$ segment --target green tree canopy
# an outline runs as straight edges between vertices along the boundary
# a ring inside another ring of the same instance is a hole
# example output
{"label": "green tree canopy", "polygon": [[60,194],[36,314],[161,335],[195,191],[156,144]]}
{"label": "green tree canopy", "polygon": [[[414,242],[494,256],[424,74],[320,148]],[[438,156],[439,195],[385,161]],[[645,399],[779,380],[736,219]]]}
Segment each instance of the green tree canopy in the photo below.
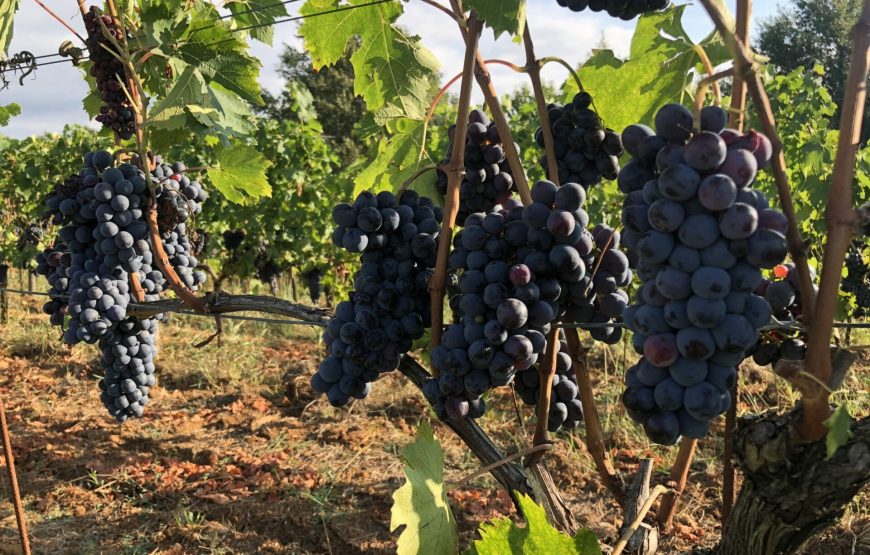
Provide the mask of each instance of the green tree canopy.
{"label": "green tree canopy", "polygon": [[315,70],[310,57],[306,52],[287,45],[281,56],[278,72],[287,82],[287,87],[275,96],[264,92],[264,106],[261,111],[273,118],[287,119],[297,117],[298,107],[298,84],[304,86],[311,94],[313,107],[324,132],[326,140],[343,165],[350,164],[362,155],[363,144],[354,134],[354,127],[365,112],[365,101],[354,93],[354,72],[349,56],[353,50],[348,50],[348,56],[341,58],[336,64]]}
{"label": "green tree canopy", "polygon": [[[794,0],[792,7],[786,9],[780,8],[777,14],[761,22],[755,48],[769,58],[779,71],[789,73],[800,67],[811,68],[818,64],[823,65],[826,71],[823,80],[838,107],[842,104],[852,48],[851,31],[858,19],[863,4],[862,0],[832,0],[821,2],[814,0]],[[862,141],[867,141],[870,135],[870,104],[865,107]],[[834,119],[838,122],[839,108]]]}

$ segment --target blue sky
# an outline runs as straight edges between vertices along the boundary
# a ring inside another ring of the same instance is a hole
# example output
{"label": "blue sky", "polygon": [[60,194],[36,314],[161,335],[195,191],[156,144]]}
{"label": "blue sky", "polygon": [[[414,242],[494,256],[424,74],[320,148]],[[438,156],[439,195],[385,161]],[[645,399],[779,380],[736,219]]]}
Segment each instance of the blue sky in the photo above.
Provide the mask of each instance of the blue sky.
{"label": "blue sky", "polygon": [[[8,127],[0,129],[0,133],[18,138],[49,131],[60,131],[66,123],[89,124],[80,101],[87,92],[80,71],[68,64],[57,64],[42,68],[25,79],[23,87],[13,78],[9,88],[0,92],[0,105],[15,102],[22,106],[22,115],[13,119]],[[588,11],[577,14],[557,5],[555,0],[528,0],[528,19],[538,56],[560,56],[573,65],[578,64],[588,56],[591,48],[603,37],[617,55],[626,56],[635,22],[626,22]],[[455,25],[446,17],[418,0],[409,0],[399,21],[406,29],[421,36],[424,43],[441,61],[443,74],[449,77],[461,71],[462,47]],[[55,52],[62,40],[75,38],[33,2],[24,0],[17,17],[10,53],[27,50],[37,55]],[[278,90],[284,85],[274,70],[284,44],[300,46],[296,22],[277,26],[274,47],[255,44],[252,52],[263,62],[260,83],[269,90]],[[522,47],[504,37],[494,42],[491,32],[486,32],[480,46],[486,58],[502,58],[521,64],[524,58]],[[712,31],[712,24],[700,5],[691,5],[684,15],[684,25],[692,39],[700,39]],[[502,94],[527,83],[525,76],[494,66],[492,70],[496,90]],[[75,4],[66,0],[45,0],[47,4],[83,35],[83,25]],[[775,13],[778,5],[787,6],[790,0],[765,0],[754,3],[753,24]],[[546,81],[561,83],[566,77],[566,71],[555,64],[549,64],[542,74]],[[290,4],[291,12],[295,15],[299,4]],[[727,2],[734,9],[734,0]]]}

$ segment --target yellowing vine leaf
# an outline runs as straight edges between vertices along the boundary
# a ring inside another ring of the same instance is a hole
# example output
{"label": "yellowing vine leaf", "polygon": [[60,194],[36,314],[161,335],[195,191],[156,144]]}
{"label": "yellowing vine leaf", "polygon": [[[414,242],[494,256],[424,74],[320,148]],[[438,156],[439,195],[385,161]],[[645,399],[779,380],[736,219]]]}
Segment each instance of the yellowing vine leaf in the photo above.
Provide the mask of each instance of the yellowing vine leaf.
{"label": "yellowing vine leaf", "polygon": [[590,530],[581,530],[573,537],[558,531],[548,522],[543,508],[535,503],[532,498],[522,493],[517,494],[520,507],[526,521],[526,526],[521,528],[514,523],[510,518],[506,517],[482,524],[478,530],[481,539],[474,542],[467,555],[496,555],[513,554],[536,555],[602,555],[597,539]]}
{"label": "yellowing vine leaf", "polygon": [[321,13],[352,5],[357,7],[305,19],[300,28],[306,49],[310,53],[315,69],[333,64],[343,57],[353,40],[359,40],[359,45],[350,58],[355,74],[354,93],[363,98],[372,113],[385,106],[392,107],[407,118],[423,119],[429,104],[430,92],[437,78],[438,62],[431,53],[421,45],[418,37],[407,35],[393,25],[403,10],[400,2],[390,2],[366,6],[373,0],[353,0],[340,6],[338,0],[308,0],[299,12],[304,16]]}
{"label": "yellowing vine leaf", "polygon": [[526,0],[468,0],[465,4],[466,9],[475,9],[477,14],[493,31],[496,38],[505,32],[511,35],[520,36],[524,31],[526,20]]}
{"label": "yellowing vine leaf", "polygon": [[401,449],[401,455],[405,463],[404,472],[407,482],[393,494],[390,530],[394,531],[401,526],[406,526],[399,536],[397,551],[399,555],[452,555],[458,552],[458,536],[456,522],[450,509],[443,481],[443,454],[440,444],[434,437],[431,427],[424,421],[418,428],[416,440]]}
{"label": "yellowing vine leaf", "polygon": [[217,164],[209,168],[208,175],[214,186],[231,202],[240,203],[249,198],[255,199],[264,196],[271,196],[271,188],[266,176],[266,170],[270,164],[263,155],[251,146],[239,144],[219,150],[216,156]]}
{"label": "yellowing vine leaf", "polygon": [[18,8],[19,0],[0,0],[0,56],[4,58],[12,38],[14,16]]}

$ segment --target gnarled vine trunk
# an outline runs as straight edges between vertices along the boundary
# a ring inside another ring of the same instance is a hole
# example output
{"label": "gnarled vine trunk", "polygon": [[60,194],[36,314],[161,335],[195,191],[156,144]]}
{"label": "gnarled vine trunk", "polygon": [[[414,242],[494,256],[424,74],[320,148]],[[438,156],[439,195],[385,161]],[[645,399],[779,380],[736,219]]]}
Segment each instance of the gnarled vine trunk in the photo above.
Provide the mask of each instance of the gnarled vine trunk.
{"label": "gnarled vine trunk", "polygon": [[744,476],[744,483],[724,531],[719,548],[719,555],[770,555],[795,552],[807,539],[837,521],[850,501],[870,479],[870,417],[854,422],[850,441],[839,449],[830,460],[826,460],[825,439],[810,443],[801,443],[794,439],[792,432],[800,417],[798,409],[784,416],[767,415],[742,420],[735,437],[735,452]]}

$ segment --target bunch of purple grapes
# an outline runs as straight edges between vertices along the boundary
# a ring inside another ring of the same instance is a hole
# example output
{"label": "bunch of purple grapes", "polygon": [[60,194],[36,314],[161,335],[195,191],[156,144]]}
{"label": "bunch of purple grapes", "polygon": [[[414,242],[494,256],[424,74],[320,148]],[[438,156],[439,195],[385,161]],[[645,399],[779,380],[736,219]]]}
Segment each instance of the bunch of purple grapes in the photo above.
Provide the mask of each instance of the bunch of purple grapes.
{"label": "bunch of purple grapes", "polygon": [[623,144],[633,158],[620,172],[617,184],[628,196],[623,213],[623,242],[635,252],[637,272],[644,282],[635,303],[622,314],[627,327],[634,332],[634,348],[643,356],[638,364],[628,370],[623,401],[633,419],[642,424],[651,441],[672,445],[681,435],[694,439],[706,435],[711,420],[726,410],[732,401],[728,392],[736,377],[736,367],[758,341],[758,329],[768,324],[772,313],[767,299],[754,293],[762,279],[761,268],[771,269],[786,256],[786,220],[780,212],[770,209],[763,193],[750,188],[759,169],[767,165],[773,152],[766,137],[754,132],[743,134],[726,128],[727,114],[718,107],[705,107],[701,113],[700,131],[693,132],[693,114],[678,104],[663,106],[655,116],[655,131],[641,124],[629,126],[622,134]]}
{"label": "bunch of purple grapes", "polygon": [[[507,202],[515,188],[509,165],[505,157],[505,151],[495,123],[490,121],[486,114],[479,110],[472,110],[469,114],[469,124],[466,132],[464,154],[465,174],[460,185],[460,202],[458,216],[458,222],[466,219],[470,214],[480,212],[486,213],[492,211],[495,206]],[[448,176],[439,169],[436,185],[441,195],[446,195],[448,187]],[[442,168],[449,163],[455,136],[455,124],[448,131],[450,142],[447,148],[447,155],[441,163]],[[520,148],[515,145],[518,153]]]}
{"label": "bunch of purple grapes", "polygon": [[[619,169],[619,157],[624,152],[619,134],[603,126],[600,118],[592,109],[592,97],[586,92],[579,92],[573,99],[571,103],[564,106],[553,104],[548,105],[548,112],[558,166],[558,179],[560,183],[578,183],[586,188],[598,184],[603,179],[611,180],[616,179]],[[538,128],[535,134],[536,143],[543,149],[545,145],[542,128]],[[542,168],[545,172],[549,171],[546,155],[542,155],[540,162]]]}
{"label": "bunch of purple grapes", "polygon": [[841,283],[841,287],[844,292],[850,293],[855,296],[856,305],[852,312],[853,316],[858,318],[865,317],[870,311],[870,271],[864,260],[863,253],[864,246],[862,242],[854,241],[847,253],[845,264],[847,272]]}
{"label": "bunch of purple grapes", "polygon": [[423,390],[440,415],[455,418],[481,416],[485,409],[480,396],[491,388],[510,384],[516,372],[531,368],[546,349],[546,336],[555,321],[604,324],[592,329],[593,338],[607,342],[617,342],[621,336],[621,326],[606,326],[619,318],[629,298],[620,288],[632,280],[627,258],[617,250],[619,234],[603,226],[597,227],[594,235],[585,230],[590,218],[582,207],[586,197],[584,187],[571,182],[559,188],[551,182],[539,181],[531,190],[532,203],[528,207],[514,206],[486,214],[476,213],[466,218],[463,228],[455,237],[448,265],[458,276],[459,293],[449,300],[456,322],[445,330],[442,343],[431,352],[432,365],[440,374]]}
{"label": "bunch of purple grapes", "polygon": [[[792,263],[777,266],[774,270],[774,279],[763,278],[755,293],[764,297],[770,304],[773,318],[778,322],[786,324],[798,322],[802,314],[802,307],[797,267]],[[762,332],[756,345],[751,354],[755,363],[762,366],[776,363],[782,358],[790,360],[804,360],[806,352],[806,334],[800,331],[792,331],[784,329],[771,329]],[[811,277],[815,279],[814,270],[810,267]]]}
{"label": "bunch of purple grapes", "polygon": [[517,256],[535,275],[543,303],[536,306],[535,310],[540,321],[552,322],[557,320],[580,324],[596,324],[588,329],[593,339],[610,344],[616,344],[622,337],[622,327],[605,325],[618,322],[629,300],[628,296],[621,288],[627,286],[633,277],[627,256],[619,250],[620,234],[604,225],[596,225],[591,233],[587,229],[589,217],[583,207],[586,197],[585,188],[575,183],[567,183],[560,187],[548,181],[540,181],[531,189],[532,203],[522,211],[522,228],[526,233],[526,242],[518,247]]}
{"label": "bunch of purple grapes", "polygon": [[130,280],[136,280],[142,286],[146,300],[157,300],[169,284],[156,264],[144,214],[153,190],[158,204],[185,195],[184,209],[176,211],[159,232],[162,244],[175,271],[193,291],[205,281],[205,273],[196,270],[197,259],[190,252],[190,244],[185,235],[185,222],[191,213],[198,213],[206,196],[200,185],[183,175],[184,164],[160,165],[148,176],[131,164],[125,163],[115,166],[112,155],[104,150],[85,155],[85,166],[78,175],[57,186],[45,201],[48,212],[61,227],[53,247],[37,255],[37,272],[48,277],[52,298],[43,308],[53,324],[66,325],[62,340],[71,345],[81,342],[101,344],[104,377],[101,383],[102,399],[110,413],[119,421],[141,416],[149,389],[154,383],[154,356],[156,349],[157,318],[138,319],[127,316],[127,308],[132,300]]}
{"label": "bunch of purple grapes", "polygon": [[109,39],[104,36],[103,25],[117,42],[124,41],[123,30],[115,19],[107,14],[103,14],[94,6],[85,14],[84,20],[88,36],[86,42],[92,64],[90,74],[96,79],[96,86],[103,104],[96,119],[106,128],[110,128],[123,140],[130,139],[135,132],[135,120],[133,108],[121,84],[126,81],[123,63],[114,56],[115,47]]}
{"label": "bunch of purple grapes", "polygon": [[395,370],[416,339],[421,338],[432,320],[428,291],[428,280],[436,259],[441,213],[428,198],[419,196],[415,191],[405,191],[398,199],[390,192],[362,192],[352,204],[342,203],[333,208],[333,218],[338,226],[332,238],[336,244],[353,253],[360,253],[361,266],[354,276],[354,290],[347,301],[339,303],[323,337],[329,353],[310,382],[314,391],[325,395],[334,407],[344,406],[353,398],[364,399],[371,390],[371,383],[382,373]]}
{"label": "bunch of purple grapes", "polygon": [[[550,406],[548,414],[548,431],[554,433],[564,430],[576,429],[583,420],[583,410],[579,395],[579,389],[573,369],[571,358],[566,341],[560,341],[560,350],[557,354],[556,370],[551,387],[550,398]],[[525,404],[531,406],[537,406],[540,398],[540,384],[538,368],[533,367],[518,372],[515,381],[516,390]]]}
{"label": "bunch of purple grapes", "polygon": [[556,0],[560,6],[569,8],[571,11],[578,12],[588,9],[594,12],[606,11],[610,16],[619,18],[623,20],[628,21],[639,15],[662,10],[668,5],[668,0]]}

